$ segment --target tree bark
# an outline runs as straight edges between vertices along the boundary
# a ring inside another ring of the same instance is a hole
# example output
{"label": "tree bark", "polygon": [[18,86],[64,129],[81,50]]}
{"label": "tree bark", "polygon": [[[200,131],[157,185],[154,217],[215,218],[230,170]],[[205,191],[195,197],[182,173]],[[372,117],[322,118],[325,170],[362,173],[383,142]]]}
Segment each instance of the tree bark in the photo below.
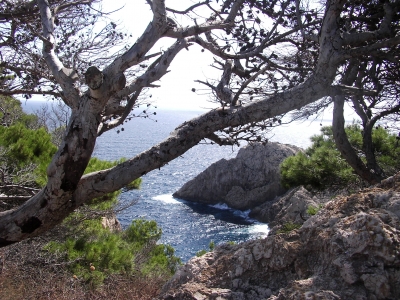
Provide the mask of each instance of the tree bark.
{"label": "tree bark", "polygon": [[[340,152],[347,162],[359,176],[370,184],[374,184],[379,183],[382,179],[377,173],[367,167],[355,151],[348,140],[344,127],[345,122],[343,110],[345,95],[334,96],[334,105],[332,127],[333,134],[336,146]],[[364,132],[363,141],[366,134]]]}

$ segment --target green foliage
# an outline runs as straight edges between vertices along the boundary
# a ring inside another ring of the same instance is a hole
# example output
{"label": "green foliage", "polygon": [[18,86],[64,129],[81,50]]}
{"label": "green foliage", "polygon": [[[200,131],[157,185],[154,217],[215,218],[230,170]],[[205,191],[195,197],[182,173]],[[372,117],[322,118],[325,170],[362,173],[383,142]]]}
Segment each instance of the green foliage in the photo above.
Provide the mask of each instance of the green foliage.
{"label": "green foliage", "polygon": [[175,251],[172,246],[168,245],[158,244],[160,245],[155,245],[151,252],[149,253],[148,260],[141,269],[141,272],[145,275],[165,275],[169,276],[174,274],[178,266],[181,265],[181,260],[174,255]]}
{"label": "green foliage", "polygon": [[[103,227],[97,213],[91,216],[84,210],[79,210],[72,214],[64,221],[64,225],[70,230],[65,242],[51,242],[45,247],[48,251],[61,253],[69,263],[73,274],[86,281],[89,286],[94,288],[100,285],[107,276],[112,273],[128,274],[139,268],[143,274],[150,275],[155,273],[171,275],[180,263],[180,259],[174,256],[174,249],[167,245],[157,245],[157,241],[161,238],[162,231],[157,226],[156,221],[134,220],[125,232],[117,233]],[[26,165],[35,164],[35,180],[37,184],[43,186],[47,183],[46,169],[58,148],[51,142],[51,136],[43,127],[35,130],[26,128],[28,125],[35,122],[35,117],[23,113],[19,102],[11,98],[6,103],[2,97],[2,108],[7,106],[7,111],[14,111],[13,118],[8,118],[8,114],[0,113],[0,119],[9,122],[4,126],[0,126],[0,146],[3,150],[1,160],[7,165],[17,165],[21,168]],[[91,211],[108,210],[113,208],[121,191],[116,191],[92,200],[88,203]],[[124,161],[123,159],[113,162],[101,160],[97,158],[91,158],[84,174],[110,168]],[[140,256],[143,251],[145,255],[145,261],[139,266],[135,266],[135,257]],[[129,184],[128,189],[140,187],[141,179],[139,178]]]}
{"label": "green foliage", "polygon": [[321,204],[317,205],[319,206],[314,206],[312,205],[308,206],[308,207],[306,211],[308,215],[312,216],[317,214],[319,210],[322,210],[320,209],[324,206]]}
{"label": "green foliage", "polygon": [[131,242],[135,242],[139,247],[143,247],[147,243],[154,243],[161,238],[162,232],[161,228],[158,227],[156,221],[149,221],[141,219],[132,221],[132,226],[127,228],[124,232],[124,237],[127,241]]}
{"label": "green foliage", "polygon": [[301,225],[299,224],[294,223],[290,222],[286,223],[276,232],[279,233],[288,233],[292,231],[301,227]]}
{"label": "green foliage", "polygon": [[21,123],[23,125],[27,128],[31,129],[35,129],[39,128],[38,121],[38,117],[33,114],[28,114],[24,113],[21,106],[21,102],[13,97],[0,95],[0,125],[8,127],[17,123]]}
{"label": "green foliage", "polygon": [[[140,255],[141,251],[150,247],[150,251],[143,266],[141,266],[143,275],[157,273],[172,274],[181,261],[173,255],[175,250],[168,246],[155,244],[161,237],[162,232],[155,221],[136,220],[123,232],[117,234],[102,226],[100,218],[92,219],[79,210],[65,219],[64,223],[70,230],[70,234],[64,243],[50,242],[45,248],[51,252],[63,253],[67,261],[71,261],[71,270],[77,277],[82,279],[92,288],[98,287],[109,274],[116,273],[129,274],[139,267],[134,265],[135,255]],[[108,210],[113,208],[121,191],[116,191],[90,201],[89,206],[95,210]],[[91,158],[84,174],[110,168],[123,161],[121,160],[112,162],[101,160],[97,158]]]}
{"label": "green foliage", "polygon": [[[320,135],[315,135],[310,139],[314,143],[304,153],[300,152],[294,156],[288,158],[283,161],[280,168],[282,183],[285,187],[290,187],[302,185],[309,187],[320,189],[335,185],[342,186],[357,182],[358,178],[337,149],[333,138],[332,127],[322,127]],[[373,129],[372,139],[378,163],[388,176],[393,174],[400,169],[400,148],[397,144],[396,137],[382,128]],[[356,123],[345,128],[349,141],[362,158],[364,159],[362,147],[363,140],[361,130]]]}
{"label": "green foliage", "polygon": [[377,159],[379,165],[384,171],[387,176],[393,175],[400,170],[400,142],[396,138],[395,134],[390,134],[388,131],[381,127],[375,129],[372,134],[373,144]]}
{"label": "green foliage", "polygon": [[[108,229],[103,228],[99,220],[85,220],[79,226],[75,227],[72,233],[64,243],[50,242],[45,248],[46,250],[63,254],[70,263],[71,270],[77,277],[85,280],[89,286],[95,288],[99,286],[108,275],[113,273],[130,274],[138,270],[144,275],[172,275],[180,263],[180,259],[174,256],[174,249],[170,246],[166,245],[156,244],[161,236],[161,229],[157,225],[155,221],[135,220],[132,223],[124,232],[112,232]],[[135,257],[142,255],[143,253],[147,254],[145,260],[140,266],[135,265]]]}
{"label": "green foliage", "polygon": [[136,179],[127,185],[125,187],[126,190],[139,189],[140,189],[141,183],[142,183],[142,179],[140,178],[138,178]]}
{"label": "green foliage", "polygon": [[209,244],[209,251],[205,250],[204,249],[197,252],[196,255],[198,257],[202,256],[207,253],[207,252],[212,251],[215,249],[215,243],[212,239]]}
{"label": "green foliage", "polygon": [[9,164],[15,163],[20,167],[33,163],[38,167],[35,169],[36,183],[42,187],[47,181],[46,169],[57,149],[51,142],[51,136],[42,128],[36,130],[28,129],[21,123],[17,123],[9,127],[0,126],[0,145],[4,147],[7,151]]}
{"label": "green foliage", "polygon": [[199,257],[200,257],[207,253],[208,251],[204,249],[201,250],[197,252],[196,251],[196,256]]}

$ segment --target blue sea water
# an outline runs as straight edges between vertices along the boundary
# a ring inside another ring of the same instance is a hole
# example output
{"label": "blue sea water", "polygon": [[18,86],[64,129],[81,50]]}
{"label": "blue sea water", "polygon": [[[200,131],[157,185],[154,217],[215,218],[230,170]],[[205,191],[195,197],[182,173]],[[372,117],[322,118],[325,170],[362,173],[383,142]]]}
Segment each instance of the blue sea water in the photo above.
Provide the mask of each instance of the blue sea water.
{"label": "blue sea water", "polygon": [[[176,254],[184,261],[194,256],[199,250],[208,249],[209,244],[212,240],[217,244],[230,241],[239,242],[266,236],[269,229],[267,224],[260,223],[248,217],[248,212],[230,209],[225,205],[218,205],[210,206],[172,198],[172,194],[184,184],[213,163],[223,158],[228,159],[235,157],[238,151],[237,147],[200,144],[159,170],[155,170],[142,177],[143,181],[141,189],[124,192],[120,198],[121,204],[137,199],[137,204],[117,215],[123,226],[128,226],[133,219],[142,218],[149,220],[156,220],[163,230],[162,243],[169,244],[175,248]],[[124,130],[118,134],[116,130],[109,132],[98,138],[98,142],[93,155],[103,159],[111,160],[131,157],[147,149],[166,138],[173,129],[186,120],[197,116],[202,112],[162,110],[158,111],[153,120],[136,118],[123,126]],[[289,129],[283,127],[271,134],[271,140],[294,144],[306,148],[310,143],[307,135],[316,134],[319,130],[319,125],[302,124],[304,126],[293,126]]]}
{"label": "blue sea water", "polygon": [[[260,223],[248,217],[248,212],[235,210],[221,204],[212,206],[172,198],[172,194],[176,191],[186,182],[194,177],[213,163],[223,158],[228,159],[235,157],[238,151],[237,147],[200,144],[191,149],[181,156],[160,169],[152,171],[142,177],[142,185],[140,189],[123,192],[120,197],[121,206],[133,201],[137,203],[118,214],[118,219],[125,228],[135,219],[141,218],[156,221],[163,231],[161,242],[173,246],[183,262],[193,257],[199,250],[208,249],[211,240],[218,244],[231,241],[240,242],[266,236],[269,229],[267,224]],[[107,132],[98,138],[93,156],[107,160],[113,160],[132,157],[164,139],[181,123],[202,113],[198,111],[156,110],[157,114],[149,118],[135,118],[123,126],[123,132],[120,128]],[[320,124],[308,122],[285,126],[275,129],[270,140],[296,145],[304,148],[310,145],[309,136],[319,133]],[[25,110],[31,112],[38,108],[39,104],[31,103]]]}

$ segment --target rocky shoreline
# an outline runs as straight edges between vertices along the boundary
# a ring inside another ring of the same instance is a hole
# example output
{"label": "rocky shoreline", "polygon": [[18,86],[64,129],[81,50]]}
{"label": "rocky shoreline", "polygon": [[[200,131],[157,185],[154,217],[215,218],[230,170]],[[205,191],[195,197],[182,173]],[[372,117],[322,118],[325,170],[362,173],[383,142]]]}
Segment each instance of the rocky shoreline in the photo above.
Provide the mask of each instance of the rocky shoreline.
{"label": "rocky shoreline", "polygon": [[330,200],[329,196],[316,196],[302,187],[288,189],[282,186],[279,169],[281,162],[286,158],[293,155],[302,150],[297,147],[285,144],[275,143],[256,143],[240,149],[235,158],[228,160],[223,159],[213,164],[194,178],[183,185],[173,196],[184,200],[209,204],[223,203],[234,209],[245,210],[250,210],[250,217],[264,223],[268,223],[274,230],[284,223],[294,223],[300,225],[308,218],[307,209],[312,206],[317,208]]}
{"label": "rocky shoreline", "polygon": [[164,287],[158,299],[230,299],[234,300],[279,299],[400,299],[400,173],[377,185],[349,196],[339,196],[327,202],[319,212],[305,221],[301,228],[284,233],[274,232],[264,239],[250,241],[237,245],[220,245],[213,251],[201,257],[194,258],[184,265]]}
{"label": "rocky shoreline", "polygon": [[[329,194],[314,195],[302,187],[287,190],[280,185],[279,164],[287,157],[301,149],[277,143],[255,145],[242,149],[235,159],[217,162],[182,187],[175,195],[186,200],[200,199],[202,203],[222,202],[236,209],[251,209],[250,216],[270,225],[271,231],[266,239],[255,240],[236,245],[223,244],[204,256],[193,258],[179,270],[164,287],[159,299],[194,299],[198,300],[215,299],[237,300],[288,299],[400,299],[400,173],[371,188],[349,195],[340,195],[333,197]],[[317,208],[312,214],[309,210],[310,206]]]}

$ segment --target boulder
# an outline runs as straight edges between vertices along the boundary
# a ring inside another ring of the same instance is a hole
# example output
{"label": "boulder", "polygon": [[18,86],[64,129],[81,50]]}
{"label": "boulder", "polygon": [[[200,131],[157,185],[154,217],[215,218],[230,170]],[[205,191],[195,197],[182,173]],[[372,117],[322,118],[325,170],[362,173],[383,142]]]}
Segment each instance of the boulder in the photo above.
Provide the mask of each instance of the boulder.
{"label": "boulder", "polygon": [[256,143],[240,149],[236,157],[232,159],[228,160],[223,159],[213,164],[208,168],[193,179],[183,185],[173,196],[181,199],[208,204],[226,203],[229,206],[236,209],[245,210],[253,208],[267,201],[273,200],[277,196],[284,194],[287,190],[280,183],[279,165],[285,158],[295,155],[300,149],[294,146],[271,142],[266,144]]}
{"label": "boulder", "polygon": [[115,215],[110,215],[112,216],[106,216],[101,218],[101,224],[104,229],[110,229],[110,231],[115,232],[120,232],[122,231],[122,227],[121,224]]}
{"label": "boulder", "polygon": [[309,207],[319,208],[325,200],[318,198],[301,186],[290,190],[282,196],[276,198],[272,201],[266,202],[251,210],[250,217],[257,219],[261,222],[268,223],[270,227],[287,223],[303,224],[305,220],[309,218],[307,211]]}
{"label": "boulder", "polygon": [[271,235],[263,239],[254,240],[237,245],[224,244],[216,247],[214,251],[192,259],[178,270],[171,280],[165,285],[158,299],[196,300],[201,299],[252,300],[305,299],[400,299],[400,173],[393,177],[374,187],[349,196],[340,196],[326,203],[323,209],[306,221],[301,228],[285,233]]}

